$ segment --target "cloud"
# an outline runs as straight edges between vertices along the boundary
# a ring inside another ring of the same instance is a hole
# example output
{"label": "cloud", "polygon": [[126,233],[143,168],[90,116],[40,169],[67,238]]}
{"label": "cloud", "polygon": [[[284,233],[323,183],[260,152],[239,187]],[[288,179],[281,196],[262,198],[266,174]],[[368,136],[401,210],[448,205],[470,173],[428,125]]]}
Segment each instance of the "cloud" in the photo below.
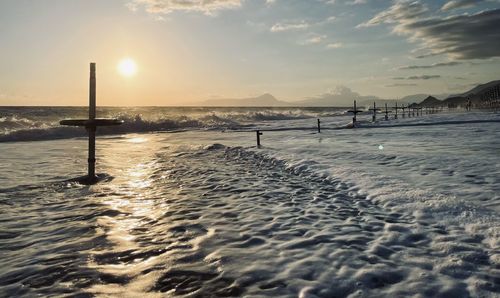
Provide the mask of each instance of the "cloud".
{"label": "cloud", "polygon": [[[420,59],[436,56],[442,55],[444,53],[439,52],[431,53],[433,52],[429,52],[427,53],[415,56],[414,58],[419,59]],[[423,48],[424,50],[427,48]]]}
{"label": "cloud", "polygon": [[467,14],[444,17],[438,16],[428,17],[429,9],[419,1],[397,0],[389,9],[376,15],[371,19],[357,26],[359,28],[375,26],[383,23],[393,25],[393,33],[405,36],[412,42],[420,42],[423,49],[429,52],[419,57],[424,57],[445,54],[454,59],[486,59],[494,57],[500,57],[500,15],[500,9],[488,10],[473,14]]}
{"label": "cloud", "polygon": [[385,87],[405,87],[414,86],[418,86],[417,84],[411,83],[397,83],[393,84],[385,85]]}
{"label": "cloud", "polygon": [[392,79],[396,80],[423,80],[436,79],[442,77],[439,75],[421,75],[419,76],[400,77],[396,77]]}
{"label": "cloud", "polygon": [[475,6],[478,3],[482,1],[480,0],[452,0],[443,5],[444,6],[440,9],[443,11],[447,11],[462,8],[467,8]]}
{"label": "cloud", "polygon": [[366,4],[367,2],[367,0],[354,0],[346,2],[347,5],[351,5]]}
{"label": "cloud", "polygon": [[333,88],[327,91],[327,93],[305,99],[300,103],[306,104],[312,106],[330,106],[335,105],[348,106],[352,105],[352,101],[356,99],[360,101],[367,100],[373,100],[378,98],[374,96],[364,96],[352,90],[348,87],[340,85]]}
{"label": "cloud", "polygon": [[167,14],[176,11],[196,11],[204,13],[208,15],[214,14],[217,11],[225,9],[233,9],[241,7],[242,1],[240,0],[134,0],[126,5],[130,10],[135,11],[144,6],[145,11],[152,14]]}
{"label": "cloud", "polygon": [[479,83],[474,83],[470,84],[462,84],[448,85],[447,89],[451,91],[458,91],[456,90],[464,91],[468,91],[471,87],[475,87],[481,84]]}
{"label": "cloud", "polygon": [[418,69],[427,69],[441,67],[450,66],[454,66],[463,64],[462,62],[454,61],[449,61],[451,62],[446,62],[436,63],[429,65],[414,65],[402,66],[398,68],[399,70]]}
{"label": "cloud", "polygon": [[429,9],[418,1],[411,2],[407,0],[401,0],[394,3],[389,9],[380,13],[376,15],[371,19],[364,23],[358,25],[357,28],[368,27],[375,26],[384,23],[392,24],[397,23],[407,23],[417,19],[425,14]]}
{"label": "cloud", "polygon": [[303,21],[289,22],[279,22],[273,25],[270,29],[271,32],[280,32],[296,30],[301,30],[309,28],[315,26],[320,26],[332,23],[336,21],[337,20],[336,16],[331,16],[317,22],[309,22],[302,20]]}
{"label": "cloud", "polygon": [[395,28],[396,32],[403,35],[408,35],[411,39],[420,40],[430,53],[435,54],[446,54],[452,58],[457,59],[485,59],[495,57],[500,57],[500,21],[500,9],[495,9],[471,15],[460,15],[441,19],[437,18],[426,19],[406,24],[401,24]]}
{"label": "cloud", "polygon": [[289,23],[277,23],[270,28],[271,33],[272,32],[281,32],[295,30],[301,30],[309,28],[311,26],[308,22],[304,21],[299,21],[301,22]]}
{"label": "cloud", "polygon": [[332,23],[336,21],[337,20],[336,16],[331,16],[327,18],[321,23]]}
{"label": "cloud", "polygon": [[314,33],[313,33],[309,35],[309,36],[305,41],[301,42],[302,45],[306,45],[317,44],[323,42],[327,37],[326,35],[322,35]]}
{"label": "cloud", "polygon": [[326,47],[329,49],[335,49],[343,47],[343,44],[339,42],[335,42],[337,43],[329,43]]}

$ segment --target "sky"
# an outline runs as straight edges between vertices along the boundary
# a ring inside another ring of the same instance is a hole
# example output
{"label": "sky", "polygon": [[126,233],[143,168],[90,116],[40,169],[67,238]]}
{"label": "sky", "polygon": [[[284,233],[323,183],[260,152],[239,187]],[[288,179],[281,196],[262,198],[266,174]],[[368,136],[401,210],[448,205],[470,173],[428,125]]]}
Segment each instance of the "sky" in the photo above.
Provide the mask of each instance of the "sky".
{"label": "sky", "polygon": [[[212,98],[241,98],[270,93],[280,100],[293,101],[334,93],[347,88],[360,94],[393,99],[416,93],[437,94],[457,94],[468,90],[478,84],[500,79],[500,0],[454,0],[450,1],[398,0],[94,0],[0,0],[0,105],[86,105],[88,100],[88,75],[90,62],[97,62],[97,90],[98,104],[111,106],[170,105],[190,104]],[[127,77],[117,69],[117,65],[127,57],[135,62],[138,72]]]}

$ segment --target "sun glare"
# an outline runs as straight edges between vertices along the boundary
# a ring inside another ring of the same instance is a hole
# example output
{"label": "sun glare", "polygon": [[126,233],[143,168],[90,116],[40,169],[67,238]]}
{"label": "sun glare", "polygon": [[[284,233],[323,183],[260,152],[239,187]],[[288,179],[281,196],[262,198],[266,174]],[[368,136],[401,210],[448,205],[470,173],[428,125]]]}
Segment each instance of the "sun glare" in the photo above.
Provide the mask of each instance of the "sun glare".
{"label": "sun glare", "polygon": [[136,74],[137,70],[137,66],[135,62],[135,61],[130,58],[126,58],[122,60],[121,60],[118,65],[117,67],[118,71],[121,75],[126,77],[130,77]]}

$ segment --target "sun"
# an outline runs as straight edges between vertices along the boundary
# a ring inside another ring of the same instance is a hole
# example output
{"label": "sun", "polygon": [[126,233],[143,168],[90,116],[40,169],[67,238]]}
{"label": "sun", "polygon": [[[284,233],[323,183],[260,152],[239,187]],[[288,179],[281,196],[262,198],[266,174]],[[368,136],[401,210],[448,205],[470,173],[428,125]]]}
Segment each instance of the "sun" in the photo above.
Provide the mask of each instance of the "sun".
{"label": "sun", "polygon": [[123,59],[119,62],[117,67],[118,71],[121,75],[126,77],[130,77],[135,75],[137,71],[137,66],[134,60],[130,58],[126,58],[124,59]]}

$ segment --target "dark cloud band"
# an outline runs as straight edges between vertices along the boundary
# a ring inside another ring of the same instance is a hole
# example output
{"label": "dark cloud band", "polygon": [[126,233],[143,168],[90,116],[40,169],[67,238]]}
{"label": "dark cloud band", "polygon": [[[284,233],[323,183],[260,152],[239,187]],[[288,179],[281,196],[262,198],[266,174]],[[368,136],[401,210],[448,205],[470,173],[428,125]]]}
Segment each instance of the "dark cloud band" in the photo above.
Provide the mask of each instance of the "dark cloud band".
{"label": "dark cloud band", "polygon": [[422,49],[428,51],[422,57],[445,54],[454,59],[486,59],[494,57],[500,57],[500,16],[500,9],[487,10],[474,14],[465,14],[446,17],[440,16],[428,17],[429,11],[426,5],[418,1],[398,0],[389,9],[376,15],[368,21],[357,26],[357,28],[375,26],[384,23],[394,25],[393,32],[400,35],[408,36],[410,41],[419,41],[422,45]]}

